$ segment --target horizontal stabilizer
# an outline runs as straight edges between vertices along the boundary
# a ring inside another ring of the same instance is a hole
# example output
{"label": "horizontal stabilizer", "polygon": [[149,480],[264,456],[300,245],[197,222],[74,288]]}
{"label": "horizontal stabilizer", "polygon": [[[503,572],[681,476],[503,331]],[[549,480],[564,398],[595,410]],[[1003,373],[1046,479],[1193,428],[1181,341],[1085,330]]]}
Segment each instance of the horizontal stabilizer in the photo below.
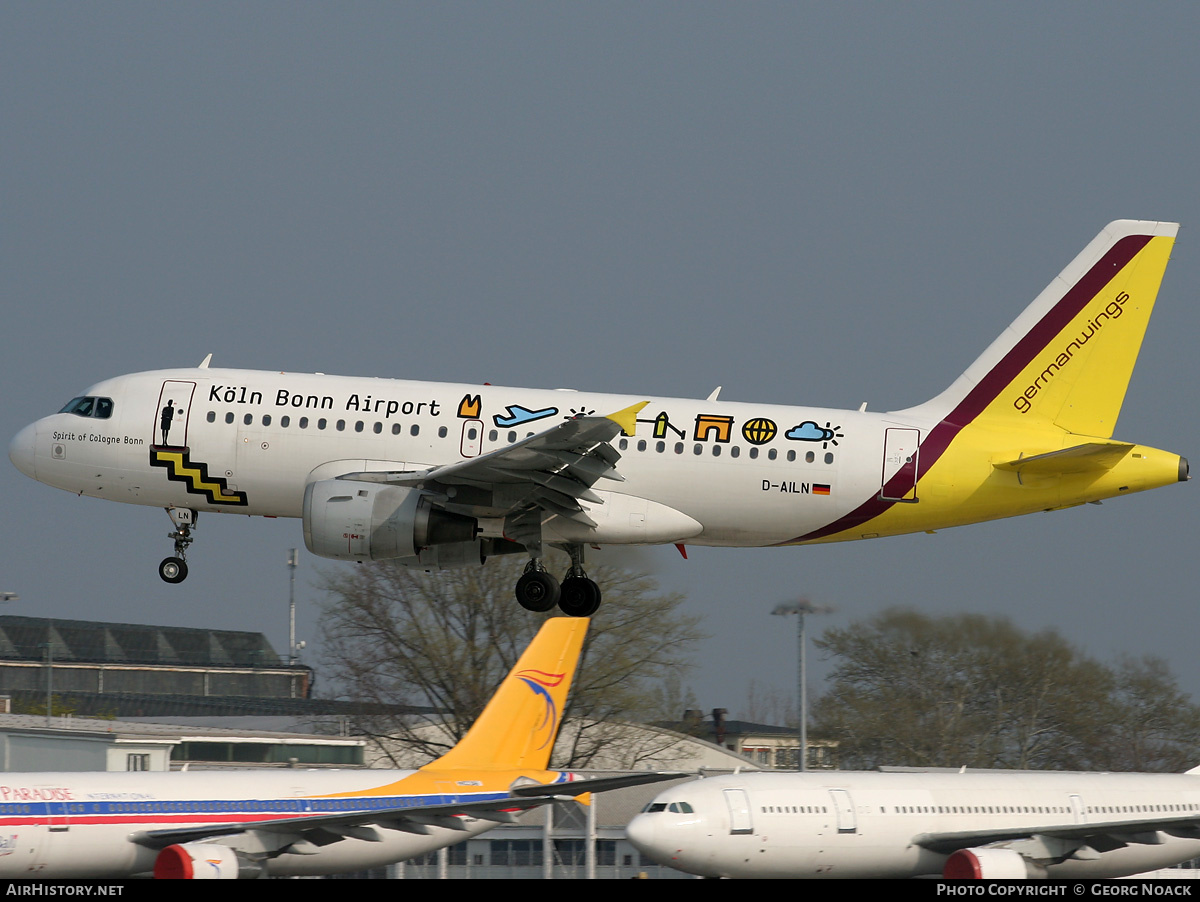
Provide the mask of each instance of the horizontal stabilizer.
{"label": "horizontal stabilizer", "polygon": [[1108,470],[1118,463],[1135,446],[1127,443],[1108,443],[1092,442],[1060,450],[993,464],[995,469],[1040,475],[1061,475]]}

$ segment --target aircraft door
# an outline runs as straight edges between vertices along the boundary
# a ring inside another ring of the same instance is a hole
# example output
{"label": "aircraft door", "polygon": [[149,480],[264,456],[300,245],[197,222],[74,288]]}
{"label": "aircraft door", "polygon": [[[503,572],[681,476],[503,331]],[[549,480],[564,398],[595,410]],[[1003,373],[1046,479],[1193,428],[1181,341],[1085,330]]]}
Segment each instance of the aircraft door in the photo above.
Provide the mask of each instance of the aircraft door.
{"label": "aircraft door", "polygon": [[[36,836],[36,850],[29,860],[27,870],[37,872],[62,861],[70,852],[67,848],[69,832],[69,812],[67,803],[56,797],[59,791],[53,787],[39,788],[39,792],[48,800],[44,802],[30,802],[31,806],[40,809],[33,819],[38,828],[33,831]],[[16,837],[2,837],[0,841],[0,846],[6,841],[16,842]]]}
{"label": "aircraft door", "polygon": [[730,834],[749,834],[753,832],[753,828],[748,794],[742,789],[725,789],[723,791],[730,815]]}
{"label": "aircraft door", "polygon": [[155,413],[155,420],[153,425],[151,445],[158,447],[185,448],[188,446],[188,423],[191,405],[196,386],[194,382],[168,380],[163,383]]}
{"label": "aircraft door", "polygon": [[1086,808],[1080,795],[1072,793],[1069,797],[1072,812],[1075,824],[1083,824],[1087,822],[1086,812]]}
{"label": "aircraft door", "polygon": [[836,814],[838,834],[852,834],[857,832],[856,816],[852,800],[848,791],[839,789],[830,789],[830,795]]}
{"label": "aircraft door", "polygon": [[481,450],[484,428],[482,421],[471,419],[464,421],[460,446],[460,452],[464,458],[472,458],[478,456]]}
{"label": "aircraft door", "polygon": [[920,430],[907,428],[886,428],[881,480],[880,500],[914,503],[918,501],[916,487],[919,476],[919,450]]}

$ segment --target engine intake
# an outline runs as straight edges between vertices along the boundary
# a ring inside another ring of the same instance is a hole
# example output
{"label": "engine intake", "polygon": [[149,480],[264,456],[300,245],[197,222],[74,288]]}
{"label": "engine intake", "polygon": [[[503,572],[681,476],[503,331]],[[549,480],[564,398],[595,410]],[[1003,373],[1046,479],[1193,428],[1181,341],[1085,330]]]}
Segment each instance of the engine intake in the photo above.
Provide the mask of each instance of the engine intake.
{"label": "engine intake", "polygon": [[168,846],[159,853],[155,861],[153,873],[155,879],[253,879],[262,875],[263,865],[238,854],[235,850],[224,846],[206,843],[188,843]]}
{"label": "engine intake", "polygon": [[334,559],[360,561],[419,557],[424,549],[444,545],[477,545],[477,522],[474,518],[448,512],[435,506],[427,493],[414,489],[350,480],[328,479],[310,483],[306,488],[303,511],[305,545],[312,553]]}
{"label": "engine intake", "polygon": [[943,875],[944,879],[1023,879],[1048,877],[1046,869],[1011,849],[979,847],[959,850],[950,855],[944,866]]}

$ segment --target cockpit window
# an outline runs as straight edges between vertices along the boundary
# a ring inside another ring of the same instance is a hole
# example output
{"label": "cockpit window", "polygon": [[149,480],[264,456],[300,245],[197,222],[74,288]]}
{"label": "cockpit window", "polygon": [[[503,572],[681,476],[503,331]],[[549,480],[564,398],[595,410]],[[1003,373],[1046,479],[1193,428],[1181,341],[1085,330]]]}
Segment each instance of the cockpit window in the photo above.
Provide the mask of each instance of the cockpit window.
{"label": "cockpit window", "polygon": [[106,419],[112,417],[113,407],[113,401],[108,398],[85,396],[73,399],[58,412],[63,413],[70,413],[79,416]]}
{"label": "cockpit window", "polygon": [[651,813],[663,811],[667,809],[667,804],[665,803],[652,802],[643,809],[643,813]]}

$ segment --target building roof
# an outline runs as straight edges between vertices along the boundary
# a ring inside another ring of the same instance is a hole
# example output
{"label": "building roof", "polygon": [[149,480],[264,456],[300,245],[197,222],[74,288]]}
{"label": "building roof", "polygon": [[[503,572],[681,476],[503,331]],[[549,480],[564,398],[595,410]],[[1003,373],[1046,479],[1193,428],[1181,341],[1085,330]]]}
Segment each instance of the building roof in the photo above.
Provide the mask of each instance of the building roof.
{"label": "building roof", "polygon": [[283,663],[264,635],[254,632],[114,623],[5,615],[0,617],[0,659],[41,661],[45,659],[45,647],[50,644],[55,662],[82,661],[100,663],[170,664],[209,667],[235,666],[280,667]]}

